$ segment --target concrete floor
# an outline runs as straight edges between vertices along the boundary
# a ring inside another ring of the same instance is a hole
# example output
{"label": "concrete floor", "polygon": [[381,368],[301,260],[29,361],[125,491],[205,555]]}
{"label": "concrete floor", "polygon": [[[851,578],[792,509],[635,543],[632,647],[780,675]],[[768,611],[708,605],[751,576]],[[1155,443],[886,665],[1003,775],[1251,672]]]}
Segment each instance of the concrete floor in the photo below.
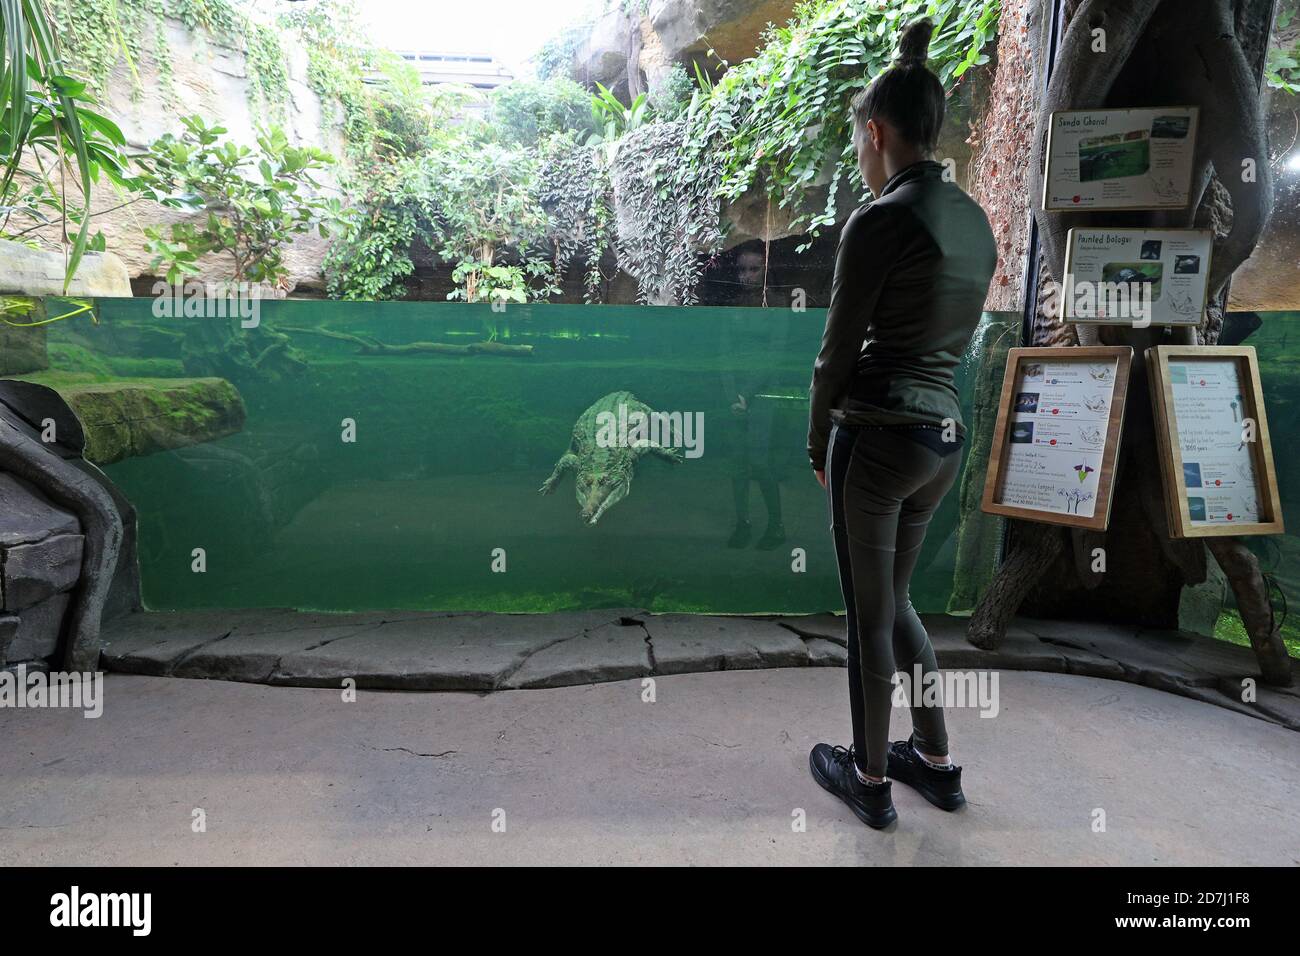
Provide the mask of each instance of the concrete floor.
{"label": "concrete floor", "polygon": [[[832,667],[692,674],[657,678],[655,703],[643,703],[641,681],[475,695],[363,691],[352,704],[332,690],[109,675],[103,717],[93,721],[69,711],[0,709],[0,864],[1016,864],[1300,864],[1300,738],[1294,732],[1211,705],[1120,682],[1053,674],[1002,672],[999,716],[982,720],[974,710],[951,710],[950,731],[971,805],[947,815],[896,784],[897,825],[882,833],[867,829],[807,775],[807,750],[818,739],[846,740],[846,672]],[[206,833],[190,830],[195,808],[206,812]],[[1096,809],[1105,810],[1106,832],[1093,832]],[[806,833],[791,830],[799,809],[806,811]],[[493,813],[504,810],[505,833],[493,832]],[[897,712],[894,735],[905,734],[906,715]]]}

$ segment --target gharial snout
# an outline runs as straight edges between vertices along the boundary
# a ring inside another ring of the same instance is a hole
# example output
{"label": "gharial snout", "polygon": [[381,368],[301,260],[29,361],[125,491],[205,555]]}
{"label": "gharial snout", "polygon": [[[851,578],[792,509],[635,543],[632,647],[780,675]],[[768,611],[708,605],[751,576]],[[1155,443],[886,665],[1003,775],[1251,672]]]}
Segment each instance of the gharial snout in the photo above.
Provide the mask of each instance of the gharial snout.
{"label": "gharial snout", "polygon": [[577,483],[576,492],[580,517],[587,525],[595,525],[607,510],[627,496],[630,483],[609,477],[587,479],[584,475]]}

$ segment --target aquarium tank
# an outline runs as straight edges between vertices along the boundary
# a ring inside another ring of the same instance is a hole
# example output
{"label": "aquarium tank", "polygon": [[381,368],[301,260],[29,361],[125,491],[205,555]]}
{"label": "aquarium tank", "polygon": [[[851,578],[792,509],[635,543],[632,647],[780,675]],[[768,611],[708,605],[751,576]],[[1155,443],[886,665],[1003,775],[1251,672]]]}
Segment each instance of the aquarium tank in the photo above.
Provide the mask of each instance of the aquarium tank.
{"label": "aquarium tank", "polygon": [[[48,325],[49,370],[22,377],[58,387],[86,423],[89,452],[137,509],[144,601],[152,609],[283,606],[334,611],[398,608],[522,612],[621,607],[715,613],[810,613],[842,607],[825,497],[806,460],[807,389],[825,318],[823,310],[545,306],[305,301],[262,301],[256,327],[234,318],[157,318],[154,299],[99,299],[96,322],[74,319]],[[593,426],[592,409],[618,412],[619,404],[682,416],[686,446],[667,456],[573,442]],[[914,584],[913,600],[923,612],[948,608],[957,563],[959,495],[954,492],[934,519]],[[974,373],[1013,343],[1020,316],[989,313],[959,374],[966,421],[992,427],[973,407]],[[141,407],[128,396],[133,388],[167,396]],[[967,466],[984,469],[975,435]]]}

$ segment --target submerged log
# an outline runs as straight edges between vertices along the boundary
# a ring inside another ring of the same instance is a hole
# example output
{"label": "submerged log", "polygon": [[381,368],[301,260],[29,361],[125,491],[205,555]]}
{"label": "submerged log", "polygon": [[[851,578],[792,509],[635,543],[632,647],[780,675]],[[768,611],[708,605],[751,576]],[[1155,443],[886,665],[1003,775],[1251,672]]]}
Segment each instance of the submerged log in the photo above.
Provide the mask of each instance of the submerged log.
{"label": "submerged log", "polygon": [[314,335],[347,342],[356,346],[358,355],[399,355],[422,354],[527,356],[533,355],[533,345],[515,345],[491,341],[461,344],[426,342],[417,342],[395,345],[384,343],[372,337],[326,329],[284,328],[285,332]]}

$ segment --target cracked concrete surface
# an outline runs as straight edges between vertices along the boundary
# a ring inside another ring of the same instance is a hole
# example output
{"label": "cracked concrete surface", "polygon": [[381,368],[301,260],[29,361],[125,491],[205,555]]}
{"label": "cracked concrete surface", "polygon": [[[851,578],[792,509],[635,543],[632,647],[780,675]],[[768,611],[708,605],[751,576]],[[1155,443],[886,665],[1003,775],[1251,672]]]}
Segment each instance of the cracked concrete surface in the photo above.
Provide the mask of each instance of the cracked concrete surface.
{"label": "cracked concrete surface", "polygon": [[[835,668],[800,667],[658,677],[649,703],[640,679],[541,690],[428,694],[361,690],[350,704],[339,690],[115,675],[105,678],[103,717],[89,720],[72,710],[0,709],[0,863],[22,864],[880,864],[1295,865],[1300,862],[1300,773],[1294,733],[1277,726],[1143,686],[1062,674],[1002,673],[997,717],[988,720],[971,708],[950,708],[947,723],[971,805],[946,815],[897,784],[898,823],[882,833],[870,830],[809,778],[806,753],[816,741],[848,742],[846,674]],[[894,737],[907,733],[907,713],[894,713]],[[205,812],[206,832],[191,830],[196,808]],[[505,833],[491,828],[504,813]],[[1105,832],[1093,829],[1103,811]]]}
{"label": "cracked concrete surface", "polygon": [[[844,666],[847,656],[844,618],[829,614],[794,617],[732,617],[651,613],[642,609],[622,608],[540,615],[401,611],[340,614],[299,612],[283,609],[144,613],[122,618],[106,627],[101,667],[115,673],[216,679],[291,686],[338,687],[346,677],[367,689],[475,691],[554,687],[650,676],[763,668]],[[965,620],[942,615],[923,615],[943,668],[1030,670],[1123,680],[1214,704],[1300,731],[1300,667],[1290,688],[1270,688],[1260,684],[1250,649],[1182,632],[1161,632],[1106,624],[1018,619],[997,651],[981,651],[964,641]]]}

